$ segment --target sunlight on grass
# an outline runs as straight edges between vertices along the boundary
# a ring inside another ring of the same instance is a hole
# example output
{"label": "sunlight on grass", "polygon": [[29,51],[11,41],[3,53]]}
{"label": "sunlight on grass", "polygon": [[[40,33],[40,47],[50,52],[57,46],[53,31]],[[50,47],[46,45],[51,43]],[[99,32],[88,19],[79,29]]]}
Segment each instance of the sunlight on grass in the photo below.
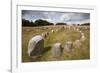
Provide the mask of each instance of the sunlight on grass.
{"label": "sunlight on grass", "polygon": [[31,59],[30,59],[27,53],[28,47],[28,43],[30,39],[36,35],[39,35],[43,33],[44,32],[50,32],[48,36],[44,41],[44,45],[46,52],[44,52],[40,58],[35,60],[36,61],[46,61],[61,60],[76,60],[85,59],[89,59],[90,57],[90,30],[88,29],[89,30],[84,29],[81,27],[82,28],[82,32],[84,32],[86,39],[82,44],[82,47],[80,48],[73,48],[73,51],[71,52],[62,53],[61,57],[59,58],[55,58],[57,59],[52,58],[51,53],[51,49],[53,44],[57,42],[60,42],[62,45],[63,48],[64,46],[67,41],[71,41],[73,42],[79,38],[79,33],[77,31],[73,30],[65,29],[61,29],[58,31],[51,33],[51,30],[53,29],[54,30],[58,28],[59,27],[54,27],[52,28],[52,26],[48,26],[48,28],[46,27],[22,27],[22,62],[30,62],[33,60]]}

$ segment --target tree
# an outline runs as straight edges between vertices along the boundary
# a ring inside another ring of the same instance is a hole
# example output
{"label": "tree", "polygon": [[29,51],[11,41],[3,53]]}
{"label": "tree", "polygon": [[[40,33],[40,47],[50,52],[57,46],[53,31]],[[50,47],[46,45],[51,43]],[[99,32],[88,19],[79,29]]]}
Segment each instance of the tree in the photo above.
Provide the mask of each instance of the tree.
{"label": "tree", "polygon": [[22,19],[22,26],[35,26],[35,24],[31,21],[24,19]]}
{"label": "tree", "polygon": [[42,26],[49,25],[53,25],[53,23],[51,23],[45,20],[39,19],[34,22],[36,26]]}
{"label": "tree", "polygon": [[89,23],[85,23],[81,25],[85,26],[83,25],[89,26],[91,24]]}
{"label": "tree", "polygon": [[56,25],[68,25],[65,23],[56,23]]}
{"label": "tree", "polygon": [[22,19],[22,26],[44,26],[49,25],[53,25],[53,23],[51,23],[45,20],[39,19],[34,22],[24,19]]}

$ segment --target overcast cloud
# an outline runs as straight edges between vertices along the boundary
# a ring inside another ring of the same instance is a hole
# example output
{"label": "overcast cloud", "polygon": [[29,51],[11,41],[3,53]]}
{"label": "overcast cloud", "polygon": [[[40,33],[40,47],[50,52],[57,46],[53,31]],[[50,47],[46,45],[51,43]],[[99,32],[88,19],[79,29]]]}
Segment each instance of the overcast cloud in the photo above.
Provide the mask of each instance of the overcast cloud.
{"label": "overcast cloud", "polygon": [[90,14],[88,13],[82,13],[68,12],[55,12],[51,11],[53,12],[47,11],[38,11],[26,10],[22,10],[22,18],[25,19],[26,19],[30,21],[34,21],[33,22],[38,19],[41,19],[46,20],[50,22],[55,23],[62,22],[72,24],[77,24],[80,23],[78,24],[83,23],[89,23],[90,21]]}

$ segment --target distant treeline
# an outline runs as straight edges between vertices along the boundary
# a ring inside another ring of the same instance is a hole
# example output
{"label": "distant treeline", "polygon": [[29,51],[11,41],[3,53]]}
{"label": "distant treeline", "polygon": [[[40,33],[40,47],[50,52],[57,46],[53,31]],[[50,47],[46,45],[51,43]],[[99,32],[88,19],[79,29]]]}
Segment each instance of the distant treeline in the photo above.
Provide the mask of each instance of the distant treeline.
{"label": "distant treeline", "polygon": [[80,24],[83,26],[86,25],[90,25],[90,23],[89,23]]}
{"label": "distant treeline", "polygon": [[45,20],[40,20],[42,19],[37,20],[34,22],[28,20],[22,19],[22,26],[42,26],[49,25],[53,25],[53,23],[51,23]]}
{"label": "distant treeline", "polygon": [[[45,20],[39,19],[33,22],[25,19],[22,19],[22,26],[43,26],[50,25],[54,25],[54,24]],[[56,25],[67,25],[67,23],[56,23]],[[90,23],[83,23],[85,24],[81,24],[82,25],[90,25]],[[77,25],[81,25],[79,24],[77,24]]]}

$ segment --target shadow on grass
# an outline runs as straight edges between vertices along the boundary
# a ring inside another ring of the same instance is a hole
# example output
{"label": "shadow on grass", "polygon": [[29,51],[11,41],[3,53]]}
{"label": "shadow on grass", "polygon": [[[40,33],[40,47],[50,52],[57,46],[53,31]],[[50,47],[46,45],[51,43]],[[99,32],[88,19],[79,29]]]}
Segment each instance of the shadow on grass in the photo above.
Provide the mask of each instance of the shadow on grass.
{"label": "shadow on grass", "polygon": [[48,46],[44,48],[41,54],[43,55],[44,54],[50,50],[51,48],[51,46]]}
{"label": "shadow on grass", "polygon": [[51,48],[51,46],[46,46],[48,47],[45,47],[42,51],[40,55],[30,57],[30,61],[32,62],[36,62],[39,61],[37,62],[42,61],[41,59],[44,54],[48,52]]}

